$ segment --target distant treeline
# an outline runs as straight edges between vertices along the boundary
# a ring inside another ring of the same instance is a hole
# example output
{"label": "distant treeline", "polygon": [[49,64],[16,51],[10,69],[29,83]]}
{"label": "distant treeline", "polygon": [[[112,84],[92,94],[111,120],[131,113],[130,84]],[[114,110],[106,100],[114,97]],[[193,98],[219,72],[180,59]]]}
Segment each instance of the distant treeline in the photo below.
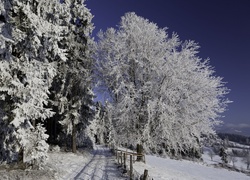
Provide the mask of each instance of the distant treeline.
{"label": "distant treeline", "polygon": [[224,133],[218,133],[218,135],[222,140],[223,138],[223,140],[227,138],[229,141],[237,142],[238,143],[248,145],[250,144],[250,137],[245,136],[236,134]]}

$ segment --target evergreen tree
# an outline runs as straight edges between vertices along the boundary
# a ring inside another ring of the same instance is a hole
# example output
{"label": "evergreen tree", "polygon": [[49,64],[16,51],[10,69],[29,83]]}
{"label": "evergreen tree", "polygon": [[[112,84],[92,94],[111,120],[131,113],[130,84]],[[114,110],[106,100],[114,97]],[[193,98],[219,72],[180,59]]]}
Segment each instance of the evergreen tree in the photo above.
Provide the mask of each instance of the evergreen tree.
{"label": "evergreen tree", "polygon": [[[66,27],[67,31],[63,31],[61,40],[58,47],[62,47],[66,53],[64,61],[58,61],[58,67],[57,71],[58,73],[53,82],[51,98],[53,108],[56,114],[54,121],[59,121],[63,128],[64,133],[71,136],[71,143],[72,151],[76,153],[77,140],[77,136],[80,136],[80,132],[85,130],[88,120],[92,118],[93,114],[93,110],[91,108],[93,105],[92,78],[92,59],[90,58],[91,52],[89,46],[91,46],[92,41],[90,37],[93,27],[91,22],[92,16],[88,9],[85,6],[83,0],[79,1],[73,0],[60,1],[64,10],[59,15],[62,19],[58,22],[54,22],[61,26]],[[68,13],[65,19],[64,17],[64,12]],[[61,138],[65,138],[64,134]]]}
{"label": "evergreen tree", "polygon": [[220,156],[223,163],[227,164],[228,162],[228,155],[225,148],[223,147],[220,148],[219,156]]}
{"label": "evergreen tree", "polygon": [[[1,147],[0,147],[3,160],[10,162],[19,160],[28,164],[33,164],[36,162],[41,162],[36,165],[40,166],[42,159],[46,159],[46,153],[48,148],[45,145],[43,150],[35,155],[31,158],[27,158],[27,151],[33,151],[36,147],[29,147],[27,143],[33,135],[31,134],[36,133],[40,138],[34,139],[35,143],[47,144],[45,142],[47,137],[41,129],[41,125],[37,125],[36,121],[42,121],[54,115],[51,109],[46,107],[48,100],[49,89],[56,72],[55,71],[56,64],[48,62],[44,53],[47,47],[43,41],[43,34],[47,34],[46,29],[41,28],[43,23],[47,24],[34,11],[36,5],[31,3],[35,1],[21,1],[13,0],[11,1],[1,1],[1,13],[4,20],[1,24],[1,39],[3,40],[1,46],[1,58],[0,93],[1,109],[4,114],[0,120],[2,125],[1,130]],[[44,33],[40,33],[43,29]]]}
{"label": "evergreen tree", "polygon": [[[93,27],[91,23],[92,16],[89,11],[84,5],[84,1],[68,0],[62,1],[54,0],[50,1],[44,0],[10,0],[10,1],[0,1],[1,13],[1,19],[0,24],[1,32],[0,37],[1,41],[0,48],[1,67],[0,82],[1,120],[0,118],[1,130],[0,147],[3,160],[11,161],[18,160],[30,164],[35,164],[42,161],[47,157],[46,152],[48,148],[45,142],[48,137],[45,133],[45,131],[38,122],[43,122],[51,119],[53,115],[66,127],[66,131],[70,133],[72,137],[72,148],[74,153],[76,150],[76,135],[80,136],[80,131],[85,130],[88,119],[92,117],[93,112],[91,108],[93,96],[91,84],[92,61],[90,57],[90,51],[89,47],[92,41],[89,37],[92,31]],[[26,142],[28,141],[44,145],[44,148],[39,148]],[[36,155],[26,152],[35,152],[36,148]]]}

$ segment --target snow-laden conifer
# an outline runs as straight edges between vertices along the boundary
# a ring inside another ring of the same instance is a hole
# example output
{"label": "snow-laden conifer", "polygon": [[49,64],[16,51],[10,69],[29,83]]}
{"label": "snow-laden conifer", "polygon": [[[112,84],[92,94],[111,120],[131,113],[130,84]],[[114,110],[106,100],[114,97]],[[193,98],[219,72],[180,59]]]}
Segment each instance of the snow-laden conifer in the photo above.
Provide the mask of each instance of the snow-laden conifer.
{"label": "snow-laden conifer", "polygon": [[[40,166],[46,159],[47,148],[45,131],[38,122],[48,121],[56,113],[57,117],[65,127],[66,131],[73,136],[73,141],[76,142],[75,137],[80,134],[76,130],[83,130],[92,111],[90,106],[92,102],[93,96],[91,88],[91,70],[92,62],[89,56],[90,51],[88,46],[91,42],[89,37],[93,27],[91,23],[92,16],[89,11],[84,5],[84,1],[68,0],[63,1],[55,0],[48,1],[46,0],[10,0],[10,1],[0,1],[1,16],[0,29],[1,27],[0,41],[0,63],[1,67],[0,82],[1,120],[0,118],[1,130],[1,159],[9,162],[19,160],[25,163]],[[45,148],[40,148],[40,144]]]}
{"label": "snow-laden conifer", "polygon": [[[1,66],[0,81],[0,91],[1,111],[4,113],[0,120],[1,122],[1,159],[8,162],[16,161],[20,161],[27,164],[35,164],[39,167],[47,155],[47,149],[45,145],[47,137],[45,133],[37,123],[38,121],[42,122],[53,115],[52,109],[47,107],[49,98],[49,89],[56,72],[56,63],[51,62],[47,53],[52,44],[48,45],[47,41],[51,30],[51,24],[38,14],[38,1],[23,1],[12,0],[10,1],[1,1],[1,14],[5,20],[1,22],[1,43],[0,62]],[[39,150],[35,147],[29,145],[31,135],[36,145],[42,143],[45,148]],[[24,152],[28,150],[33,151],[32,158],[27,158],[30,154]],[[32,136],[32,132],[38,134],[43,138],[38,138],[38,136]],[[41,3],[47,2],[45,1],[39,1]]]}
{"label": "snow-laden conifer", "polygon": [[59,25],[57,26],[67,27],[67,30],[62,33],[62,37],[59,45],[65,50],[66,54],[65,59],[54,60],[58,62],[57,75],[54,79],[52,88],[51,89],[52,94],[51,99],[53,103],[52,105],[57,114],[55,121],[59,121],[63,128],[64,132],[71,137],[71,144],[73,152],[76,152],[77,141],[77,137],[81,135],[79,131],[83,131],[86,127],[88,120],[92,118],[93,111],[91,107],[93,102],[92,81],[92,60],[90,57],[91,52],[89,47],[92,43],[90,36],[93,29],[92,21],[92,15],[85,5],[85,0],[78,1],[76,0],[66,0],[61,2],[62,9],[60,9],[59,16],[62,21],[54,23]]}

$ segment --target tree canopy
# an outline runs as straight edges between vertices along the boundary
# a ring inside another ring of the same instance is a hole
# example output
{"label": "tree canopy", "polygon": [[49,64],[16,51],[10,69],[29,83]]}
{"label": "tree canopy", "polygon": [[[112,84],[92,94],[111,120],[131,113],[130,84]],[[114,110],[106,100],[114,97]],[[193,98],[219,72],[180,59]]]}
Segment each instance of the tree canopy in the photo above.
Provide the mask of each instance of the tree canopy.
{"label": "tree canopy", "polygon": [[155,24],[133,13],[127,13],[122,18],[117,30],[113,28],[106,29],[107,31],[99,33],[99,41],[97,44],[97,74],[100,78],[100,88],[105,89],[109,92],[111,98],[110,107],[112,118],[116,133],[116,141],[122,143],[142,143],[150,151],[156,152],[163,148],[166,153],[174,155],[185,154],[192,152],[199,152],[200,146],[201,135],[204,134],[214,133],[213,127],[220,123],[220,114],[226,110],[226,106],[229,102],[224,96],[230,91],[225,87],[221,77],[216,76],[213,69],[209,64],[209,60],[203,60],[198,55],[199,45],[193,41],[180,41],[177,34],[168,35],[167,30],[160,28]]}

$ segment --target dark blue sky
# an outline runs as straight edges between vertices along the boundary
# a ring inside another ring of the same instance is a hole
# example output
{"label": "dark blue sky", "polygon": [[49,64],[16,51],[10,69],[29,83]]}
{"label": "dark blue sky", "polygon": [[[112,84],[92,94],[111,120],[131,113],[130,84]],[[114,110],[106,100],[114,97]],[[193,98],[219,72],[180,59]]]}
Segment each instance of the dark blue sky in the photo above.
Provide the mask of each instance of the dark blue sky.
{"label": "dark blue sky", "polygon": [[169,34],[175,32],[179,35],[181,40],[195,40],[201,47],[199,56],[204,59],[209,57],[211,65],[215,67],[216,75],[223,77],[226,85],[231,91],[227,97],[234,102],[228,106],[228,111],[224,113],[225,117],[223,118],[224,124],[223,129],[232,132],[241,132],[246,135],[250,135],[250,0],[186,0],[86,0],[87,6],[91,11],[94,16],[93,22],[95,26],[94,35],[101,29],[105,30],[109,27],[115,27],[120,22],[120,18],[127,12],[134,12],[138,15],[148,19],[154,22],[160,27],[168,27]]}

